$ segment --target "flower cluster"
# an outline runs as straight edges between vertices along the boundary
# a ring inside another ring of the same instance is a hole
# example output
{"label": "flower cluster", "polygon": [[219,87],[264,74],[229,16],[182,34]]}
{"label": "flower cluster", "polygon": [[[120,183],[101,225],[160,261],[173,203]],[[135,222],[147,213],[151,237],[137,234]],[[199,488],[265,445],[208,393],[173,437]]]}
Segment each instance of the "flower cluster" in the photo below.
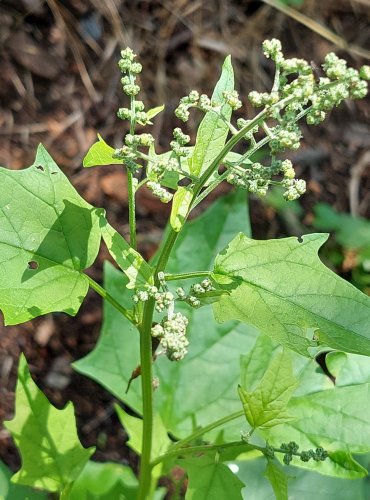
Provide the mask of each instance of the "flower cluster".
{"label": "flower cluster", "polygon": [[180,312],[175,313],[174,308],[175,296],[167,290],[160,292],[156,286],[147,286],[145,290],[137,290],[133,297],[134,303],[145,302],[151,298],[154,298],[156,311],[160,313],[167,310],[167,314],[163,317],[161,321],[153,326],[151,332],[153,337],[157,338],[167,357],[172,361],[182,360],[187,353],[187,347],[189,343],[186,337],[186,330],[188,323],[187,318]]}
{"label": "flower cluster", "polygon": [[172,200],[173,196],[173,194],[168,191],[164,188],[157,182],[153,181],[147,181],[147,186],[155,197],[159,198],[163,203],[168,203]]}
{"label": "flower cluster", "polygon": [[173,151],[177,157],[186,157],[188,156],[190,152],[188,148],[184,147],[184,146],[190,142],[190,136],[183,133],[181,129],[179,128],[175,128],[173,132],[174,139],[175,140],[171,141],[170,146]]}
{"label": "flower cluster", "polygon": [[[256,162],[250,165],[246,168],[242,168],[237,165],[228,165],[229,174],[226,179],[229,183],[246,190],[261,197],[265,196],[269,187],[271,184],[280,185],[286,189],[283,195],[285,199],[290,201],[299,198],[306,190],[306,182],[302,179],[295,179],[295,171],[289,159],[282,161],[275,161],[269,166],[264,166],[260,163]],[[283,179],[280,181],[272,181],[272,177],[278,174],[283,174]]]}
{"label": "flower cluster", "polygon": [[283,460],[284,464],[289,465],[292,460],[293,456],[294,455],[299,457],[301,461],[306,462],[312,459],[317,462],[321,461],[325,461],[328,456],[328,452],[321,447],[317,447],[315,450],[311,450],[298,452],[300,446],[292,440],[291,442],[282,444],[279,451],[284,453]]}
{"label": "flower cluster", "polygon": [[136,292],[133,296],[132,299],[136,304],[140,302],[145,302],[149,300],[149,298],[154,298],[155,302],[155,308],[158,312],[162,312],[166,309],[170,308],[174,302],[174,297],[172,293],[167,290],[161,293],[156,286],[149,285],[143,290],[136,290]]}
{"label": "flower cluster", "polygon": [[201,306],[201,302],[199,299],[201,296],[208,292],[214,291],[215,289],[210,280],[207,278],[202,281],[202,282],[191,285],[188,295],[182,287],[177,287],[176,292],[178,299],[185,302],[192,307],[197,308]]}
{"label": "flower cluster", "polygon": [[[262,47],[265,56],[273,61],[275,68],[275,77],[271,92],[249,92],[249,99],[254,107],[264,109],[253,119],[238,118],[236,129],[226,116],[222,116],[222,106],[227,105],[236,110],[243,106],[236,90],[223,91],[217,102],[206,95],[193,90],[181,100],[174,114],[181,120],[187,122],[191,108],[197,108],[206,113],[211,111],[221,117],[227,123],[232,134],[249,141],[249,147],[239,160],[232,163],[224,161],[227,171],[221,178],[234,185],[261,197],[266,195],[270,185],[281,185],[285,190],[283,195],[286,200],[296,200],[307,190],[305,180],[296,178],[294,169],[289,160],[276,158],[287,150],[298,150],[303,135],[298,123],[304,117],[309,125],[316,125],[322,122],[328,113],[345,99],[361,99],[367,94],[367,84],[366,80],[370,80],[370,66],[363,66],[359,71],[348,67],[346,61],[331,53],[326,56],[322,66],[323,76],[319,76],[313,64],[299,58],[285,58],[280,41],[276,39],[263,41]],[[123,90],[130,98],[130,108],[120,108],[118,114],[119,118],[130,120],[130,133],[126,135],[124,146],[114,152],[114,157],[119,159],[134,173],[141,168],[143,160],[148,162],[146,184],[155,196],[165,203],[170,202],[174,195],[165,188],[174,188],[179,178],[188,177],[195,183],[198,179],[188,172],[188,159],[193,150],[189,147],[190,137],[177,127],[173,132],[173,139],[170,143],[171,150],[160,157],[152,154],[153,148],[146,155],[139,148],[153,146],[154,140],[151,134],[136,134],[134,130],[137,123],[144,125],[151,123],[142,101],[135,99],[140,89],[136,81],[137,74],[141,71],[141,65],[135,61],[136,55],[128,48],[121,52],[120,68],[123,74],[122,80]],[[249,159],[252,154],[265,144],[270,148],[271,165],[265,166],[257,162],[251,163]],[[197,307],[200,298],[190,292],[186,302]],[[257,133],[265,132],[265,137],[257,142]]]}
{"label": "flower cluster", "polygon": [[175,114],[178,118],[184,122],[188,120],[190,115],[189,110],[190,108],[195,107],[198,105],[199,98],[199,94],[196,90],[192,90],[189,94],[189,95],[182,98],[181,98],[179,106],[175,109]]}
{"label": "flower cluster", "polygon": [[243,105],[239,98],[238,94],[235,90],[231,91],[223,91],[222,95],[223,99],[223,102],[214,102],[205,94],[200,95],[196,90],[192,90],[188,96],[181,98],[179,106],[175,109],[175,115],[182,121],[186,122],[190,116],[189,109],[195,107],[206,113],[211,110],[220,113],[222,104],[227,104],[234,110],[238,109]]}
{"label": "flower cluster", "polygon": [[[291,462],[294,456],[299,457],[302,462],[307,462],[312,459],[317,462],[321,461],[325,461],[328,456],[328,452],[321,447],[318,447],[314,450],[303,451],[299,452],[299,446],[296,442],[292,441],[288,443],[283,443],[280,448],[276,448],[267,443],[263,452],[265,456],[271,459],[275,458],[275,453],[283,453],[283,461],[285,465],[289,465]],[[241,437],[243,441],[248,442],[250,437],[250,433],[245,433],[243,430],[241,433]]]}
{"label": "flower cluster", "polygon": [[[257,162],[251,165],[239,164],[228,164],[227,182],[260,196],[265,196],[270,185],[279,184],[285,188],[284,197],[288,200],[296,200],[307,190],[305,180],[295,178],[295,172],[289,160],[276,161],[275,155],[290,149],[295,150],[299,148],[302,134],[297,122],[306,115],[307,124],[314,125],[321,123],[325,118],[327,113],[347,98],[358,99],[363,98],[367,92],[366,80],[370,80],[370,66],[364,66],[358,71],[352,68],[347,68],[347,63],[332,53],[328,54],[322,66],[326,76],[318,79],[312,66],[305,60],[296,58],[284,59],[280,40],[273,39],[263,42],[263,50],[266,57],[274,61],[276,68],[274,83],[271,92],[250,92],[249,99],[254,107],[263,107],[265,117],[248,130],[251,120],[238,119],[237,124],[239,129],[247,129],[244,138],[250,141],[253,148],[256,142],[254,137],[261,127],[265,131],[272,158],[272,166],[264,167]],[[273,175],[283,174],[283,180],[272,180]],[[274,120],[273,126],[266,125],[269,119]],[[243,158],[248,158],[246,153]]]}
{"label": "flower cluster", "polygon": [[173,314],[172,317],[164,317],[161,322],[156,324],[152,328],[152,336],[160,340],[160,345],[163,347],[168,358],[173,361],[178,361],[184,358],[188,351],[186,349],[189,344],[189,342],[186,336],[186,330],[188,323],[187,318],[182,314],[178,312]]}

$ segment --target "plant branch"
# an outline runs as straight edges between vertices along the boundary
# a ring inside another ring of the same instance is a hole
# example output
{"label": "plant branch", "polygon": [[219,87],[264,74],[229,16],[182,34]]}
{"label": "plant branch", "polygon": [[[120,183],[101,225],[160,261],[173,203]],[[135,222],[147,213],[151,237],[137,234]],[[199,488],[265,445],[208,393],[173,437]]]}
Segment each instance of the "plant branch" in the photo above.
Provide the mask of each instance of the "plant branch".
{"label": "plant branch", "polygon": [[201,453],[206,453],[211,451],[222,452],[223,450],[242,446],[245,447],[245,451],[249,451],[256,450],[263,452],[265,448],[255,445],[247,443],[244,441],[237,441],[233,442],[221,444],[205,445],[194,446],[178,449],[172,449],[164,454],[158,457],[150,463],[152,468],[159,463],[169,458],[176,457],[180,455],[185,455]]}
{"label": "plant branch", "polygon": [[[148,500],[152,481],[151,456],[153,433],[153,399],[152,376],[152,339],[151,332],[155,302],[153,298],[145,303],[142,323],[140,329],[140,354],[142,395],[143,403],[143,426],[142,447],[140,465],[140,471],[138,500]],[[164,271],[168,261],[171,251],[179,233],[171,229],[161,250],[160,254],[154,275],[155,279],[154,284],[159,287],[159,281],[158,274]]]}
{"label": "plant branch", "polygon": [[140,329],[140,355],[141,377],[143,412],[143,424],[142,445],[140,465],[140,475],[138,496],[138,500],[147,500],[151,485],[152,480],[150,463],[152,446],[153,424],[153,399],[152,376],[152,353],[151,334],[152,322],[155,303],[153,297],[144,304],[143,320]]}
{"label": "plant branch", "polygon": [[195,431],[190,435],[174,444],[172,448],[174,450],[181,449],[182,447],[200,437],[206,433],[231,421],[244,416],[244,410],[240,410],[236,412],[226,416],[205,426],[200,428]]}
{"label": "plant branch", "polygon": [[[137,249],[136,226],[135,194],[136,190],[134,184],[134,176],[131,170],[127,168],[128,199],[129,215],[130,244],[135,250]],[[130,134],[134,136],[136,123],[135,100],[134,96],[130,96]],[[134,83],[134,79],[131,74],[128,74],[132,85]]]}
{"label": "plant branch", "polygon": [[129,311],[113,298],[105,289],[89,276],[85,274],[91,288],[93,288],[102,298],[108,302],[123,315],[132,323],[135,325],[137,325],[132,311]]}
{"label": "plant branch", "polygon": [[187,279],[206,277],[209,277],[212,272],[213,271],[201,271],[197,272],[182,273],[174,274],[165,274],[165,280],[168,281],[177,281]]}

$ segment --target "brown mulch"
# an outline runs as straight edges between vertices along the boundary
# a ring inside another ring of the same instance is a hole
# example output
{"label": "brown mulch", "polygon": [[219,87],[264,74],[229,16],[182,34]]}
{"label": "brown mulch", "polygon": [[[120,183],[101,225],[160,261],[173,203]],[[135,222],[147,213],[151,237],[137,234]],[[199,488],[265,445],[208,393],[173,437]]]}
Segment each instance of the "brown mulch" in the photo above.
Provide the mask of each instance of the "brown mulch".
{"label": "brown mulch", "polygon": [[[75,0],[24,0],[17,2],[4,0],[0,6],[0,164],[15,170],[32,164],[36,145],[42,142],[82,195],[92,204],[106,208],[114,225],[127,236],[127,189],[125,175],[115,167],[85,169],[81,167],[82,158],[99,133],[112,145],[120,146],[126,125],[116,118],[116,109],[124,104],[116,63],[122,46],[131,45],[144,67],[141,83],[144,90],[142,97],[149,108],[166,102],[166,110],[156,118],[152,131],[159,148],[166,149],[176,122],[172,114],[180,97],[193,88],[210,93],[219,73],[224,56],[232,53],[238,89],[243,97],[252,89],[263,90],[271,84],[271,66],[260,51],[261,42],[268,37],[281,38],[287,56],[297,56],[320,62],[327,51],[335,50],[355,67],[370,62],[352,51],[338,49],[329,41],[291,18],[260,1],[226,1],[209,2],[182,0],[167,1]],[[90,291],[76,319],[60,314],[49,315],[16,327],[0,327],[0,421],[12,418],[17,361],[21,350],[25,353],[36,381],[55,405],[60,408],[70,399],[75,404],[80,436],[84,446],[97,445],[96,459],[136,464],[136,459],[124,444],[127,438],[114,413],[112,397],[96,383],[75,373],[70,367],[71,362],[82,357],[92,350],[98,337],[101,321],[101,300]],[[315,201],[326,201],[339,210],[349,211],[351,205],[359,215],[370,216],[370,184],[368,151],[370,144],[370,101],[366,100],[350,103],[333,112],[326,124],[317,128],[307,128],[302,149],[293,156],[298,172],[309,181],[310,192],[303,201],[308,223]],[[305,0],[299,11],[324,25],[353,46],[370,47],[370,7],[362,0]],[[146,257],[152,256],[160,241],[166,215],[161,204],[144,191],[138,201],[138,224],[140,249]],[[275,212],[256,201],[251,209],[254,233],[258,237],[273,237],[286,232]],[[19,465],[19,457],[6,430],[0,428],[0,458],[15,470]],[[102,277],[102,261],[109,257],[103,248],[92,271],[93,278],[100,281]],[[349,194],[350,177],[361,177],[360,188]],[[188,123],[188,131],[194,139],[197,122],[194,117]]]}

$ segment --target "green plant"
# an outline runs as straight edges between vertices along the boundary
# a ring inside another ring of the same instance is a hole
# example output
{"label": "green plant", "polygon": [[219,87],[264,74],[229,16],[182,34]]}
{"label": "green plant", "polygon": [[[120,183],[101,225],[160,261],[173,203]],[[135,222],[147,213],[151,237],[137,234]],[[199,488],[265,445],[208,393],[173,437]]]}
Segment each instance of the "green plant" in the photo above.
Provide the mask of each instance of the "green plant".
{"label": "green plant", "polygon": [[[264,197],[270,186],[283,186],[285,200],[295,200],[305,192],[305,181],[296,178],[292,163],[280,155],[287,149],[297,149],[301,143],[300,118],[315,126],[324,120],[326,113],[346,99],[366,96],[370,67],[364,67],[358,72],[330,53],[323,64],[326,76],[317,80],[309,64],[301,59],[285,59],[278,40],[264,41],[264,54],[275,62],[274,84],[270,93],[250,92],[250,103],[263,109],[251,119],[238,118],[236,126],[231,122],[232,112],[242,106],[235,88],[230,56],[226,59],[211,99],[193,90],[183,98],[174,114],[185,122],[192,107],[204,112],[194,145],[189,147],[190,137],[177,127],[168,153],[156,154],[152,135],[137,132],[137,128],[148,124],[163,107],[148,110],[136,97],[140,90],[135,77],[142,70],[130,48],[123,51],[119,63],[124,93],[129,96],[129,107],[118,110],[118,116],[130,123],[122,148],[114,150],[99,137],[84,159],[84,167],[116,163],[125,167],[128,179],[130,244],[109,224],[104,211],[88,204],[77,193],[43,147],[39,147],[34,165],[23,171],[0,170],[2,189],[0,300],[6,324],[16,324],[55,310],[75,315],[90,286],[105,299],[103,331],[97,346],[89,355],[73,364],[76,370],[98,381],[135,413],[129,414],[117,405],[117,413],[130,438],[127,444],[141,456],[138,482],[127,467],[88,461],[95,449],[84,449],[78,440],[72,405],[57,411],[32,381],[25,358],[20,359],[15,419],[6,423],[22,455],[22,467],[11,480],[15,483],[59,493],[61,498],[162,498],[164,489],[156,489],[160,476],[169,475],[175,463],[186,471],[188,478],[186,498],[242,498],[243,474],[235,475],[237,464],[247,464],[255,457],[265,458],[265,475],[278,499],[288,498],[288,477],[293,466],[340,478],[364,478],[368,471],[351,455],[370,452],[369,400],[366,396],[370,382],[370,335],[369,331],[370,299],[326,268],[316,254],[328,235],[312,234],[297,238],[261,241],[251,239],[244,191]],[[136,249],[135,193],[145,185],[164,203],[172,202],[171,216],[163,241],[153,262],[146,262]],[[84,272],[94,262],[102,238],[120,270],[106,264],[104,289]],[[224,180],[240,189],[220,199],[193,222],[187,220],[191,211]],[[271,152],[267,166],[251,160],[256,151],[267,144]],[[318,367],[314,356],[327,350],[326,365],[336,384]],[[174,498],[178,498],[185,479],[176,482]]]}

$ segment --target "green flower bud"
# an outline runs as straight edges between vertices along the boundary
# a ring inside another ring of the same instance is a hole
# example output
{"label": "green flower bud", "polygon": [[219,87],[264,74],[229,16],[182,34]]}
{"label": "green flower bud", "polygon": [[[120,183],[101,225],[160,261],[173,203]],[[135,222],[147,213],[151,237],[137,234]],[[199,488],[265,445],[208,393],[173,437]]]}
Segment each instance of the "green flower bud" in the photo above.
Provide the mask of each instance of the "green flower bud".
{"label": "green flower bud", "polygon": [[131,96],[135,96],[140,92],[140,88],[138,85],[134,84],[127,84],[123,86],[123,90],[126,95]]}
{"label": "green flower bud", "polygon": [[370,80],[370,67],[369,65],[365,65],[361,67],[359,72],[360,78],[361,78],[365,80]]}
{"label": "green flower bud", "polygon": [[262,44],[262,48],[264,53],[267,58],[270,58],[278,64],[281,64],[284,60],[282,52],[282,48],[280,40],[274,38],[270,40],[265,40]]}

